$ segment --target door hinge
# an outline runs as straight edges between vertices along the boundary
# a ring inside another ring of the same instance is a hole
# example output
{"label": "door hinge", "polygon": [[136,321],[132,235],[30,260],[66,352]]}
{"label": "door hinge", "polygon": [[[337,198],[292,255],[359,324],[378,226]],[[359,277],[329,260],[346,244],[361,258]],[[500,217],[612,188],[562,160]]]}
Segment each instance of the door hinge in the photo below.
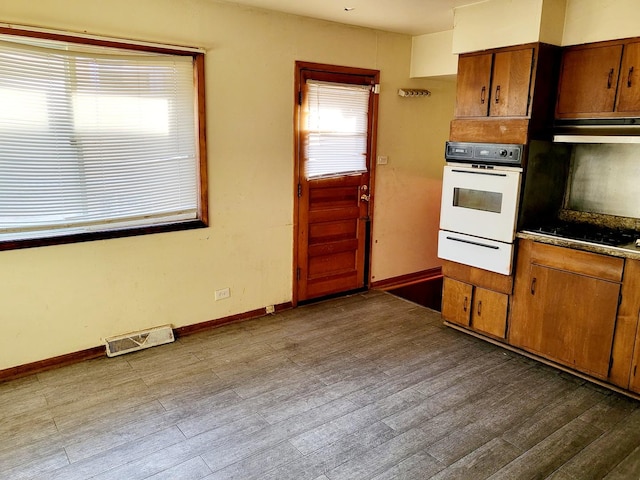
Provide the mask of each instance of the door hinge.
{"label": "door hinge", "polygon": [[297,191],[297,195],[298,197],[302,197],[302,187],[301,183],[298,183]]}
{"label": "door hinge", "polygon": [[298,282],[301,278],[301,270],[298,266],[296,274]]}

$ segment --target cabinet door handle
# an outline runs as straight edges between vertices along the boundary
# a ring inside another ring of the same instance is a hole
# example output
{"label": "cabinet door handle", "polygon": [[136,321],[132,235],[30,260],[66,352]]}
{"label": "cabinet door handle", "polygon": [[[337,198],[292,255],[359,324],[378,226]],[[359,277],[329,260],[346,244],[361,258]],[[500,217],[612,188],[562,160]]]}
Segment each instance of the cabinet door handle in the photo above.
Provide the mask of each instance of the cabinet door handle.
{"label": "cabinet door handle", "polygon": [[631,87],[632,85],[632,74],[634,70],[634,68],[632,65],[629,69],[628,73],[627,86],[627,87]]}
{"label": "cabinet door handle", "polygon": [[611,68],[608,75],[607,88],[608,89],[610,89],[612,86],[612,81],[614,72],[614,68]]}
{"label": "cabinet door handle", "polygon": [[500,85],[497,85],[496,88],[495,99],[495,103],[498,104],[499,102],[500,92],[501,88]]}
{"label": "cabinet door handle", "polygon": [[480,99],[481,104],[483,104],[485,103],[486,91],[486,86],[483,86],[481,90],[481,94]]}
{"label": "cabinet door handle", "polygon": [[468,299],[465,295],[463,305],[463,311],[466,312],[467,312],[468,304]]}
{"label": "cabinet door handle", "polygon": [[479,301],[478,304],[477,311],[477,315],[480,316],[481,316],[481,313],[482,301]]}
{"label": "cabinet door handle", "polygon": [[535,290],[537,279],[534,277],[532,280],[530,290],[532,295],[535,295]]}

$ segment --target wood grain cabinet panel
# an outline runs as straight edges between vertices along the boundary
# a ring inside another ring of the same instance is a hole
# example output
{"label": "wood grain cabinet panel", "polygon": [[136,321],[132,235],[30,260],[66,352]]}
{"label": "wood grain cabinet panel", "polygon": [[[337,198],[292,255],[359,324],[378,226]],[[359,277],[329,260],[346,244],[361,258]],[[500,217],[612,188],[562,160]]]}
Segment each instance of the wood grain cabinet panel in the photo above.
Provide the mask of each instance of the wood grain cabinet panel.
{"label": "wood grain cabinet panel", "polygon": [[509,295],[486,289],[445,277],[443,283],[442,317],[446,321],[474,329],[481,333],[504,339],[506,335],[506,327]]}
{"label": "wood grain cabinet panel", "polygon": [[443,319],[450,322],[467,327],[470,325],[472,295],[473,289],[472,285],[445,277],[443,281],[442,314]]}
{"label": "wood grain cabinet panel", "polygon": [[504,339],[506,335],[506,330],[508,306],[508,295],[481,288],[475,288],[474,294],[471,327],[475,330],[499,338]]}
{"label": "wood grain cabinet panel", "polygon": [[570,117],[601,112],[613,112],[620,61],[623,45],[614,45],[595,48],[567,49],[562,56],[562,60],[556,112],[557,117]]}
{"label": "wood grain cabinet panel", "polygon": [[495,53],[494,62],[490,111],[490,116],[527,116],[528,110],[533,58],[533,48]]}
{"label": "wood grain cabinet panel", "polygon": [[640,115],[640,42],[637,38],[589,44],[566,48],[563,53],[556,106],[556,118],[630,117]]}
{"label": "wood grain cabinet panel", "polygon": [[[559,247],[551,247],[558,257],[557,261],[550,262],[550,266],[531,262],[538,244],[534,244],[528,248],[521,249],[517,273],[512,315],[509,333],[509,343],[602,380],[608,377],[621,283],[580,274],[575,271],[557,269],[557,263],[570,261],[573,250]],[[605,261],[609,258],[589,253],[592,264],[601,259]],[[544,245],[545,251],[549,254],[549,245]]]}
{"label": "wood grain cabinet panel", "polygon": [[[620,306],[614,346],[613,367],[620,366],[612,369],[612,376],[617,373],[623,380],[626,373],[628,380],[628,388],[633,392],[640,393],[640,260],[628,260],[625,269],[625,275],[623,283],[622,301]],[[631,354],[631,362],[627,361]],[[619,386],[627,387],[624,383]],[[612,380],[617,380],[614,376]]]}
{"label": "wood grain cabinet panel", "polygon": [[459,56],[455,116],[460,117],[515,116],[527,117],[528,113],[529,100],[534,52],[533,47],[516,50],[498,51],[494,53],[463,55]]}
{"label": "wood grain cabinet panel", "polygon": [[489,111],[489,102],[492,60],[494,60],[492,54],[466,56],[462,54],[459,58],[458,67],[456,100],[455,117],[480,117],[487,116]]}
{"label": "wood grain cabinet panel", "polygon": [[616,111],[622,113],[640,112],[640,42],[625,44],[623,55],[618,84],[618,95]]}

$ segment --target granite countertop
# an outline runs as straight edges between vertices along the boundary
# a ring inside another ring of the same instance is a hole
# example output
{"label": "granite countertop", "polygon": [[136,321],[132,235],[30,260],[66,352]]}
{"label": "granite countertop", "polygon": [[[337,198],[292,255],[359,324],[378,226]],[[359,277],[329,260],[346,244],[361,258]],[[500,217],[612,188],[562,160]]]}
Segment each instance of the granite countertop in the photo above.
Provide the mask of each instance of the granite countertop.
{"label": "granite countertop", "polygon": [[548,235],[532,232],[522,231],[516,233],[516,238],[528,239],[543,243],[569,248],[618,257],[640,260],[640,247],[636,247],[634,241],[630,244],[617,247],[606,246],[593,243]]}

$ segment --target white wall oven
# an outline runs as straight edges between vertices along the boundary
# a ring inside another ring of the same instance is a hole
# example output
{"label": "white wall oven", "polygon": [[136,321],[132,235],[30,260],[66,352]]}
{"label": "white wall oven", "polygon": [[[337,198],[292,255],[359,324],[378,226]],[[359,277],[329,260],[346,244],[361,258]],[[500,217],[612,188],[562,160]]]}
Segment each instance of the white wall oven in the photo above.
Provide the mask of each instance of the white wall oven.
{"label": "white wall oven", "polygon": [[517,225],[524,145],[447,142],[445,156],[447,163],[444,169],[438,252],[440,258],[506,275],[511,274],[514,248],[513,244]]}

